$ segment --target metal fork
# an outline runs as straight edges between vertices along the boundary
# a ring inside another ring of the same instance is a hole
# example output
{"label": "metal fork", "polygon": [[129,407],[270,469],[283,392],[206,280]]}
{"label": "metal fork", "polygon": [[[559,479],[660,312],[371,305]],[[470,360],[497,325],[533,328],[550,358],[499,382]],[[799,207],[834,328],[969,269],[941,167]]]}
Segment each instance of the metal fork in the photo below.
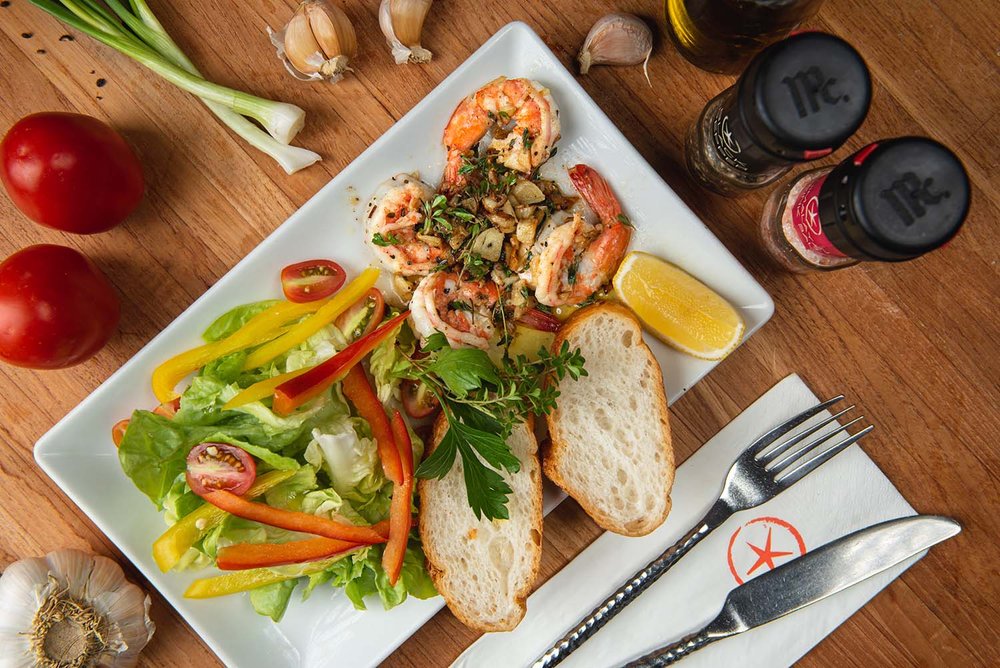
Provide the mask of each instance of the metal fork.
{"label": "metal fork", "polygon": [[[838,395],[795,416],[762,435],[742,452],[730,468],[720,497],[700,522],[678,541],[621,586],[615,593],[572,628],[567,634],[534,662],[533,668],[551,668],[565,659],[657,580],[700,541],[735,513],[759,506],[781,493],[871,431],[874,427],[870,425],[852,435],[846,432],[848,427],[862,420],[861,416],[818,436],[802,447],[796,447],[855,407],[851,406],[776,445],[779,439],[845,397]],[[834,436],[843,433],[848,435],[831,447],[809,456]]]}

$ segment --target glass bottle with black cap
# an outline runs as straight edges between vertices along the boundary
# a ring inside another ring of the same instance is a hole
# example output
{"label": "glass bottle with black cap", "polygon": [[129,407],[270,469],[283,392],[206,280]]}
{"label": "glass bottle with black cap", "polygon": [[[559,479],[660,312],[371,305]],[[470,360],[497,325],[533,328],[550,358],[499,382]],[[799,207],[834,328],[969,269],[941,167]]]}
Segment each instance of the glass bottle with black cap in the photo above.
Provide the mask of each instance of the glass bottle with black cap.
{"label": "glass bottle with black cap", "polygon": [[862,261],[900,262],[913,259],[942,246],[956,235],[967,216],[970,200],[970,185],[962,164],[950,150],[934,140],[920,137],[903,137],[870,144],[836,166],[807,171],[774,192],[766,203],[760,225],[764,246],[775,260],[790,271],[829,270],[850,266]]}
{"label": "glass bottle with black cap", "polygon": [[861,56],[844,40],[826,33],[810,32],[797,34],[769,47],[756,56],[735,84],[708,103],[689,132],[686,143],[686,160],[692,176],[703,186],[720,194],[733,195],[764,186],[778,179],[794,165],[826,156],[843,144],[861,125],[867,114],[871,97],[871,83],[868,70]]}

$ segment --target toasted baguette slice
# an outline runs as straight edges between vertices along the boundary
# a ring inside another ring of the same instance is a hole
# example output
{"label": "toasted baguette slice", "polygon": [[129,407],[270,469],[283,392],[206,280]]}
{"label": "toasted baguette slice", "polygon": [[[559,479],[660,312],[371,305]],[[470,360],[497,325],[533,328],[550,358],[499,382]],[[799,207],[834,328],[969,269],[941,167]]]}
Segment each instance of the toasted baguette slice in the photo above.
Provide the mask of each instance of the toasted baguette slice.
{"label": "toasted baguette slice", "polygon": [[[501,473],[513,491],[508,498],[509,519],[492,521],[485,518],[477,519],[468,503],[460,455],[444,478],[420,480],[418,484],[420,499],[419,528],[429,573],[448,606],[460,621],[471,628],[482,631],[505,631],[513,629],[525,615],[525,601],[537,577],[541,554],[542,530],[542,482],[536,442],[531,422],[515,426],[508,443],[522,466],[516,474]],[[435,448],[447,431],[447,420],[442,416],[436,421],[431,449]]]}
{"label": "toasted baguette slice", "polygon": [[556,409],[547,418],[551,441],[543,455],[544,473],[578,502],[599,526],[613,532],[634,537],[648,534],[663,523],[671,508],[670,494],[675,468],[662,375],[659,365],[642,338],[641,325],[629,309],[614,303],[603,303],[579,310],[565,323],[555,338],[554,350],[568,340],[571,349],[580,347],[588,374],[576,381],[567,378],[560,383]]}

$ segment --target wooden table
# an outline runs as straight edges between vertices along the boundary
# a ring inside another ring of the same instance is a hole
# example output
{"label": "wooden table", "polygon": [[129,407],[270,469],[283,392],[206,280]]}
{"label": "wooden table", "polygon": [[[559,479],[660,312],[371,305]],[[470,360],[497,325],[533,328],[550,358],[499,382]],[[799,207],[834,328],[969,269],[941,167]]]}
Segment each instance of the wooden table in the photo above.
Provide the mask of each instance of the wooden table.
{"label": "wooden table", "polygon": [[[679,462],[784,375],[797,371],[820,396],[844,391],[879,425],[864,447],[918,511],[955,516],[965,527],[961,536],[935,549],[803,659],[800,666],[983,666],[1000,664],[1000,515],[998,447],[998,235],[1000,93],[997,52],[1000,16],[995,0],[829,0],[811,26],[837,33],[852,42],[867,59],[876,85],[871,115],[837,160],[874,139],[909,134],[928,134],[951,146],[965,162],[974,186],[972,213],[964,232],[945,249],[920,260],[896,266],[872,264],[826,275],[793,276],[768,262],[754,235],[765,191],[731,201],[697,189],[684,171],[683,134],[705,102],[733,79],[704,73],[685,62],[664,37],[658,3],[649,1],[535,0],[437,2],[428,20],[425,43],[436,55],[428,66],[393,66],[378,31],[374,0],[339,0],[356,23],[361,49],[357,73],[336,86],[297,83],[274,58],[263,25],[280,26],[294,7],[294,0],[151,2],[163,22],[210,78],[303,106],[310,117],[300,142],[324,155],[323,163],[291,177],[229,132],[194,99],[90,38],[59,39],[73,33],[22,0],[0,6],[0,128],[40,110],[71,110],[96,116],[121,130],[140,152],[150,186],[142,206],[124,226],[93,238],[69,236],[33,225],[0,196],[0,255],[41,241],[79,247],[105,269],[124,299],[121,331],[95,359],[71,370],[37,373],[0,365],[0,564],[67,546],[122,557],[108,540],[33,464],[34,441],[185,308],[504,24],[516,18],[530,23],[569,67],[592,21],[613,9],[643,14],[658,26],[658,45],[649,67],[654,87],[647,87],[640,69],[597,68],[580,82],[647,159],[775,298],[774,320],[673,407],[674,440]],[[154,594],[155,636],[141,664],[181,668],[216,665],[216,659],[162,599]],[[392,666],[444,666],[476,637],[444,610],[385,662]],[[546,522],[542,577],[547,579],[600,533],[575,503],[565,502]]]}

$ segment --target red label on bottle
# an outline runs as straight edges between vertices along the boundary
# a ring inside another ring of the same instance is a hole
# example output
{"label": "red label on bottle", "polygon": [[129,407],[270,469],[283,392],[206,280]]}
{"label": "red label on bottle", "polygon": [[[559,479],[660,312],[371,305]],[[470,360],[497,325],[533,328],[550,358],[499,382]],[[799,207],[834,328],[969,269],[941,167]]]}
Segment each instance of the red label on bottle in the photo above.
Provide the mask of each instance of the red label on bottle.
{"label": "red label on bottle", "polygon": [[818,199],[821,187],[826,179],[826,174],[806,186],[790,206],[791,212],[791,221],[795,232],[802,247],[814,253],[833,258],[842,258],[847,257],[834,246],[823,232],[818,209]]}

